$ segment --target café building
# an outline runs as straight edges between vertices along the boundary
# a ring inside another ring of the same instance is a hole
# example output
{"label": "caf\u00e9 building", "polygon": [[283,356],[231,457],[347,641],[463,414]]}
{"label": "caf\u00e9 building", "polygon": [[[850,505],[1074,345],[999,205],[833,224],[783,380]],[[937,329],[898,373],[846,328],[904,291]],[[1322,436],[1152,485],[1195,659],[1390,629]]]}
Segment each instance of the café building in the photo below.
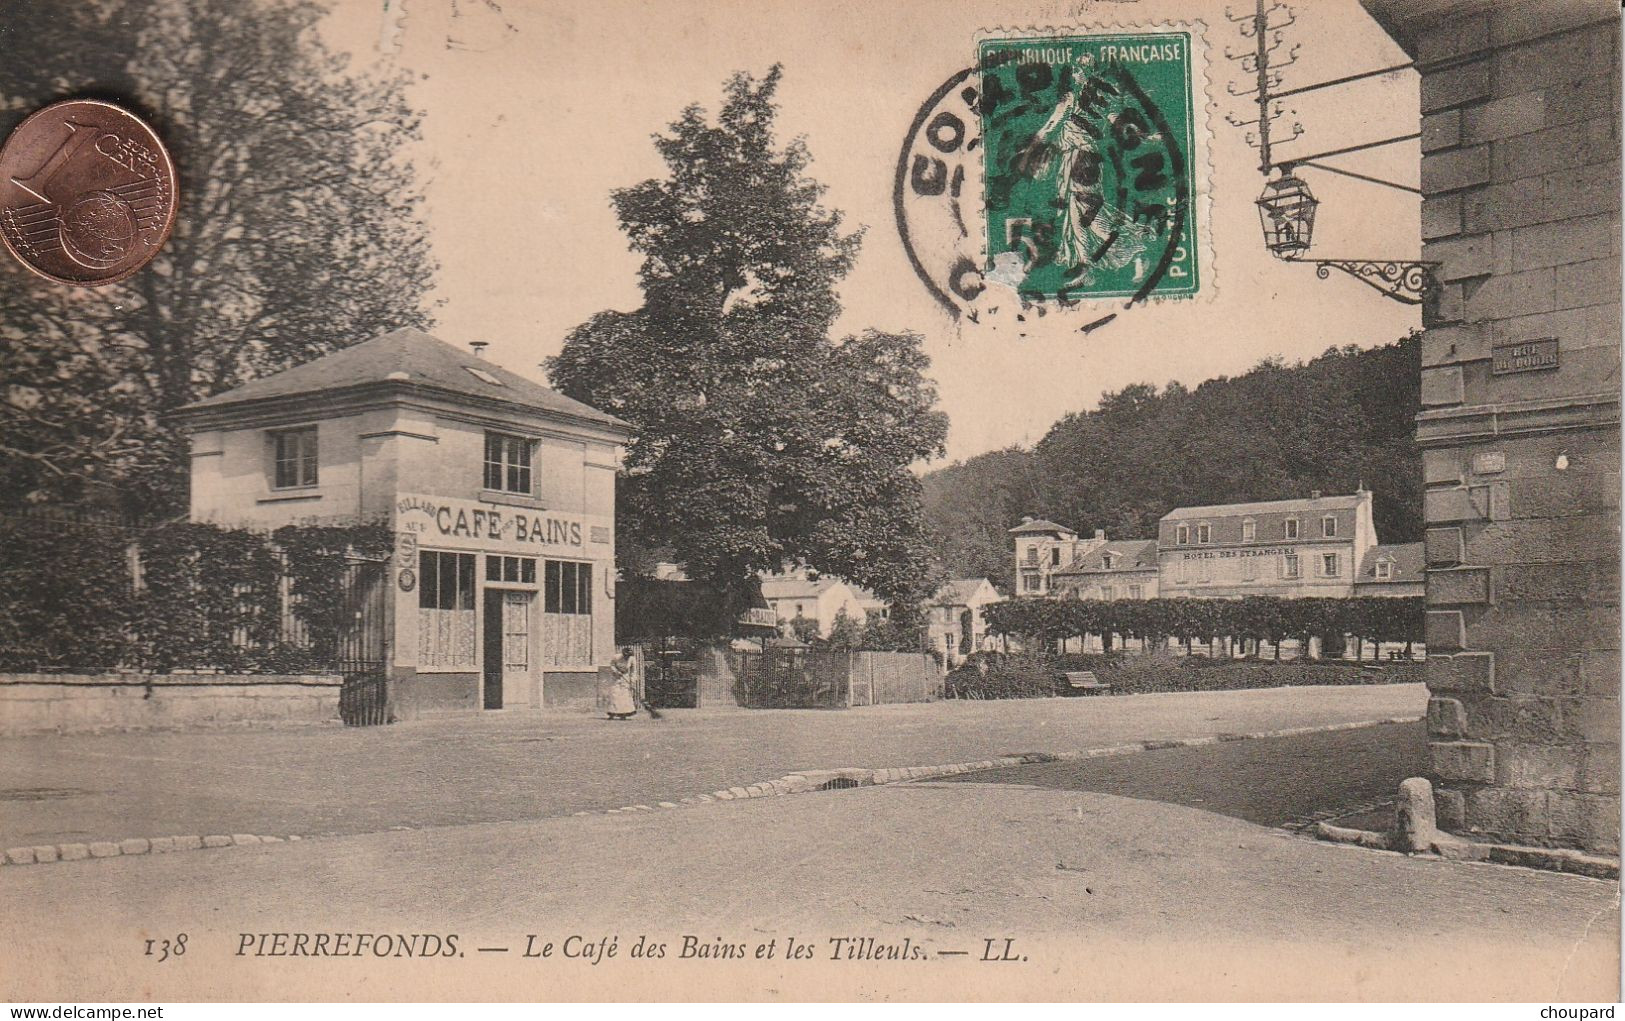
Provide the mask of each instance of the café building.
{"label": "caf\u00e9 building", "polygon": [[432,713],[523,707],[590,707],[596,703],[599,673],[614,656],[615,478],[621,448],[631,435],[626,423],[418,330],[404,328],[192,404],[176,415],[191,444],[191,520],[266,529],[293,523],[386,522],[396,535],[384,624],[391,710],[399,719]]}

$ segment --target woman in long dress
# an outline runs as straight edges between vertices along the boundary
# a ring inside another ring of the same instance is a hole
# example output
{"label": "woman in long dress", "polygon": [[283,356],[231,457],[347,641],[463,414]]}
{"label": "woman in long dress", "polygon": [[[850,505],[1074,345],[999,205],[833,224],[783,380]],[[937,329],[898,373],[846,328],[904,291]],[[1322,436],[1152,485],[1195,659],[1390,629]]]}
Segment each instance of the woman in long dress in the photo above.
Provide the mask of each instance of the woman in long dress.
{"label": "woman in long dress", "polygon": [[615,720],[625,720],[636,714],[635,683],[637,664],[633,649],[629,646],[621,648],[619,655],[610,662],[613,680],[609,693],[608,718]]}

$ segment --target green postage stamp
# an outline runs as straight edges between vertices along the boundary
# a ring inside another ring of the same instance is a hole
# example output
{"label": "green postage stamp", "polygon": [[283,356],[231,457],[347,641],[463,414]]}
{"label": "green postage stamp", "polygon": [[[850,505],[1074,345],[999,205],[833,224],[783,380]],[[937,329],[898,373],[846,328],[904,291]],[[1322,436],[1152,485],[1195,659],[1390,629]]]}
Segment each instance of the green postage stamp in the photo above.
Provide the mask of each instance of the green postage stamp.
{"label": "green postage stamp", "polygon": [[1066,303],[1115,297],[1133,301],[1196,296],[1202,283],[1196,199],[1199,193],[1198,106],[1206,84],[1193,81],[1192,33],[1185,31],[1100,33],[981,39],[977,52],[988,277],[1010,281],[1024,298]]}

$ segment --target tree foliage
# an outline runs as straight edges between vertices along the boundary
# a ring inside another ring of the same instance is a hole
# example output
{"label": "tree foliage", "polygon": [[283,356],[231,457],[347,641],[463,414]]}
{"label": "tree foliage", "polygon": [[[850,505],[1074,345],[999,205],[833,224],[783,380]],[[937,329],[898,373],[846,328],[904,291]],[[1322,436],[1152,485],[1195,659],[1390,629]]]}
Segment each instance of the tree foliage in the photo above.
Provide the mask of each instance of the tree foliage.
{"label": "tree foliage", "polygon": [[1012,447],[978,456],[926,474],[922,480],[926,519],[947,578],[987,578],[1004,593],[1015,592],[1013,544],[1008,530],[1043,505],[1044,493],[1038,463],[1031,452]]}
{"label": "tree foliage", "polygon": [[714,123],[699,106],[688,106],[655,143],[669,174],[612,193],[613,206],[641,263],[642,307],[631,313],[603,311],[573,331],[547,367],[552,383],[565,393],[628,420],[635,430],[618,484],[618,542],[629,565],[642,550],[659,549],[685,564],[690,576],[734,593],[758,572],[797,562],[893,597],[920,594],[929,556],[918,481],[908,465],[942,453],[946,429],[918,334],[867,330],[834,342],[829,334],[840,308],[834,291],[858,252],[860,233],[843,231],[841,215],[820,205],[823,188],[805,174],[810,157],[801,139],[779,147],[773,135],[779,67],[759,79],[741,73],[730,78]]}
{"label": "tree foliage", "polygon": [[158,513],[185,509],[187,455],[182,441],[163,416],[186,403],[400,326],[430,326],[422,303],[435,266],[419,216],[421,196],[403,152],[419,134],[419,117],[404,97],[405,77],[360,75],[322,45],[317,27],[324,8],[311,0],[78,0],[9,4],[0,25],[0,41],[28,58],[0,62],[0,132],[48,101],[69,96],[99,95],[131,108],[154,126],[176,162],[180,206],[173,235],[151,265],[120,284],[91,290],[44,283],[7,259],[0,269],[0,373],[6,384],[0,407],[0,493],[11,502],[80,498],[87,487],[117,488],[127,503]]}
{"label": "tree foliage", "polygon": [[1160,517],[1176,507],[1300,498],[1317,489],[1330,493],[1353,492],[1362,481],[1374,492],[1374,524],[1385,543],[1421,539],[1421,462],[1414,440],[1414,417],[1419,407],[1419,336],[1367,350],[1344,347],[1297,366],[1270,358],[1242,376],[1209,380],[1193,390],[1172,382],[1162,389],[1140,382],[1103,395],[1097,408],[1061,418],[1031,451],[1012,449],[985,454],[925,476],[926,514],[951,576],[987,576],[1012,592],[1013,546],[1007,530],[1031,514],[1061,522],[1083,534],[1104,528],[1112,538],[1153,538]]}

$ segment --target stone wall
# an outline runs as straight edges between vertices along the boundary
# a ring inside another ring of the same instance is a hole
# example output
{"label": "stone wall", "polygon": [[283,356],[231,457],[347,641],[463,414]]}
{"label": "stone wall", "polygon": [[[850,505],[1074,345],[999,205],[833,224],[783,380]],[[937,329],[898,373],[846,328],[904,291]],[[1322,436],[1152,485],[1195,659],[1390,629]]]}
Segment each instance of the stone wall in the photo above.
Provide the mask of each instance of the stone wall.
{"label": "stone wall", "polygon": [[1618,12],[1608,3],[1415,4],[1380,7],[1366,3],[1417,59],[1421,73],[1423,258],[1437,261],[1441,292],[1425,312],[1418,439],[1424,450],[1430,708],[1428,722],[1441,826],[1506,841],[1617,853],[1619,845],[1620,704],[1620,36]]}
{"label": "stone wall", "polygon": [[0,674],[0,736],[264,724],[339,723],[339,699],[342,680],[338,675],[276,675]]}

